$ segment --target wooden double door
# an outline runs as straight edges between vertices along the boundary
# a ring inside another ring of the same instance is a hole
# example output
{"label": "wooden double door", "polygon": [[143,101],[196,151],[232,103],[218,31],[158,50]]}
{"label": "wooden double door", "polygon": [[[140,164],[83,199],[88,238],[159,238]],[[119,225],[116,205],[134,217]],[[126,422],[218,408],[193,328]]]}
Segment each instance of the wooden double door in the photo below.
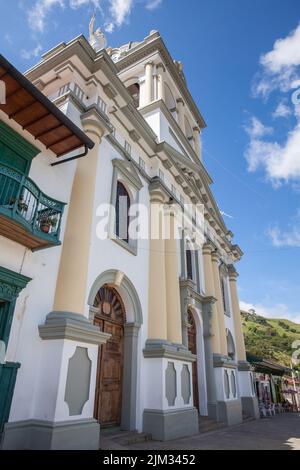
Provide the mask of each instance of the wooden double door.
{"label": "wooden double door", "polygon": [[[197,333],[196,326],[193,314],[191,311],[188,311],[188,347],[191,353],[198,357],[197,354]],[[192,372],[193,376],[192,378],[193,388],[194,406],[199,410],[199,399],[198,376],[198,360],[192,364]]]}
{"label": "wooden double door", "polygon": [[95,404],[95,417],[102,426],[118,426],[121,421],[122,398],[123,378],[124,344],[124,327],[126,320],[125,310],[121,299],[117,291],[113,288],[109,286],[104,286],[99,291],[96,297],[94,306],[98,309],[94,321],[95,325],[99,326],[101,331],[111,334],[110,340],[104,345],[99,348],[98,366],[96,387]]}

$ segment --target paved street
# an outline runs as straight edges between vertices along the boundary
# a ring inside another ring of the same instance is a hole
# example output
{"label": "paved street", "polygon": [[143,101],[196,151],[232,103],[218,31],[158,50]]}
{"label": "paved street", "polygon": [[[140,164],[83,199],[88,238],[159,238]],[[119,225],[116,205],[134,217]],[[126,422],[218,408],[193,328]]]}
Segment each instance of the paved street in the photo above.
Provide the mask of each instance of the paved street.
{"label": "paved street", "polygon": [[[209,433],[165,443],[151,441],[132,445],[126,449],[139,450],[137,449],[158,450],[214,450],[218,449],[223,450],[300,450],[300,415],[295,413],[286,413],[275,417],[254,421],[249,421],[237,426],[227,428]],[[127,448],[116,446],[115,449],[125,449]]]}

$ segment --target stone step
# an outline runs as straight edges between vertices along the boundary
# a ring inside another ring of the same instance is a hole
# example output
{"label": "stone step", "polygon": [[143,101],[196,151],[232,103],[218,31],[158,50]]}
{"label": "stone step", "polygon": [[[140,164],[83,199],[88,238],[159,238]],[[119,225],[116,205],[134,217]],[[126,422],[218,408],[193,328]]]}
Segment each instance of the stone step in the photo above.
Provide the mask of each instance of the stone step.
{"label": "stone step", "polygon": [[225,423],[221,422],[218,422],[212,419],[205,417],[200,417],[199,420],[199,432],[202,433],[206,433],[211,432],[217,430],[223,429],[223,428],[227,427]]}
{"label": "stone step", "polygon": [[128,446],[139,443],[147,442],[152,440],[152,435],[145,433],[139,433],[136,431],[123,431],[119,428],[109,428],[101,431],[103,439],[107,441],[107,440],[112,441],[116,444],[120,446]]}

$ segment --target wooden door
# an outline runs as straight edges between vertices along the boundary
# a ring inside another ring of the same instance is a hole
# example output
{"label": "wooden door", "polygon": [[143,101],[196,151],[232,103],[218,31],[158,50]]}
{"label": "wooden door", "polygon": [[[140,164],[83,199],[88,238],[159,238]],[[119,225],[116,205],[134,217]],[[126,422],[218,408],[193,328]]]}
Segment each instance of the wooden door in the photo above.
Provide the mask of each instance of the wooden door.
{"label": "wooden door", "polygon": [[[191,353],[197,356],[197,334],[195,321],[193,315],[193,314],[190,310],[188,313],[188,347]],[[199,411],[199,403],[198,380],[198,361],[193,363],[192,369],[193,375],[192,379],[193,387],[194,405]]]}
{"label": "wooden door", "polygon": [[116,290],[108,286],[104,286],[98,293],[94,305],[98,310],[94,323],[100,327],[101,331],[111,334],[111,339],[99,349],[98,367],[96,388],[95,405],[95,418],[100,422],[102,426],[110,426],[119,425],[121,421],[121,416],[123,373],[124,339],[125,310],[121,299]]}

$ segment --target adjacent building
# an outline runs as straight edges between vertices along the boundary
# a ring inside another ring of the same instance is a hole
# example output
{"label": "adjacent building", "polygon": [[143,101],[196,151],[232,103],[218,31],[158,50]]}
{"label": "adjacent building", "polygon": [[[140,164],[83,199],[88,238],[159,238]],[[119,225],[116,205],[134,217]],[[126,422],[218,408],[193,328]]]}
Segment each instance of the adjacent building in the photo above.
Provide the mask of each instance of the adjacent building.
{"label": "adjacent building", "polygon": [[[51,50],[23,77],[1,57],[0,79],[6,83],[8,104],[0,106],[0,338],[5,344],[5,359],[0,367],[2,446],[6,449],[98,449],[100,427],[113,426],[150,433],[154,439],[165,440],[196,434],[201,416],[232,424],[241,422],[244,415],[258,417],[258,411],[251,370],[246,358],[238,298],[236,264],[243,254],[225,224],[211,191],[212,181],[202,157],[201,136],[206,124],[188,89],[182,65],[173,60],[158,32],[152,31],[143,41],[129,43],[117,49],[104,48],[103,39],[93,35],[90,42],[82,35]],[[204,233],[198,239],[188,225],[183,227],[179,238],[175,236],[174,219],[177,208],[202,204],[204,219]],[[161,217],[171,225],[170,236],[152,236],[153,214],[162,208]],[[144,236],[136,238],[131,228],[134,218],[136,226],[147,219]],[[105,219],[107,236],[101,236]]]}

